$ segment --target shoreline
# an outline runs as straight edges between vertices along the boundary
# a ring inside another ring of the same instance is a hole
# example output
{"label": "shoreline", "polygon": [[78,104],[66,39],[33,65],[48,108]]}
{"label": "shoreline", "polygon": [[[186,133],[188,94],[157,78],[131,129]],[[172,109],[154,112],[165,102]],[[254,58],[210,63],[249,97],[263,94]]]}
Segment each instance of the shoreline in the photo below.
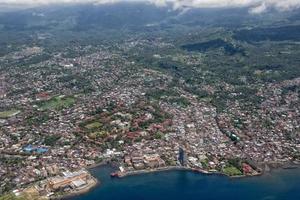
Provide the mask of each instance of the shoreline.
{"label": "shoreline", "polygon": [[[286,170],[293,169],[297,169],[300,167],[300,163],[296,162],[288,162],[284,163],[270,163],[264,164],[264,166],[268,166],[270,168],[267,170],[263,170],[254,174],[248,175],[244,175],[230,176],[222,172],[216,171],[210,171],[188,167],[180,166],[168,166],[159,168],[151,169],[137,170],[125,172],[121,172],[121,174],[118,170],[118,178],[125,178],[130,176],[141,175],[145,174],[162,172],[171,171],[187,171],[197,173],[204,175],[218,175],[226,177],[235,179],[240,178],[248,178],[257,176],[261,176],[275,169],[281,169]],[[93,176],[92,175],[92,179],[96,182],[95,183],[84,188],[78,191],[71,192],[71,193],[52,198],[48,198],[50,199],[57,200],[62,199],[66,200],[71,198],[72,197],[81,195],[87,193],[94,188],[100,185],[100,180],[99,180]],[[113,167],[111,163],[108,162],[110,161],[102,161],[102,162],[94,164],[85,168],[88,170],[90,170],[105,166]],[[111,174],[107,174],[108,177]]]}
{"label": "shoreline", "polygon": [[108,165],[107,161],[101,161],[103,162],[96,163],[86,167],[87,170],[93,169],[99,167],[103,166]]}
{"label": "shoreline", "polygon": [[231,178],[245,178],[250,177],[263,175],[263,173],[258,173],[250,175],[244,175],[230,176],[222,172],[216,171],[208,171],[200,169],[192,168],[188,167],[176,166],[167,166],[169,167],[165,167],[153,169],[137,170],[135,171],[123,172],[118,175],[118,178],[124,178],[128,176],[140,175],[144,174],[160,172],[167,171],[174,171],[172,170],[179,171],[187,171],[201,174],[206,175],[220,175],[225,176]]}
{"label": "shoreline", "polygon": [[176,166],[166,166],[168,167],[163,167],[159,168],[151,169],[138,170],[125,172],[121,173],[118,177],[120,178],[124,178],[128,176],[139,175],[151,173],[153,173],[165,171],[170,171],[174,170],[183,171],[190,171],[190,169],[186,167]]}
{"label": "shoreline", "polygon": [[91,180],[94,181],[90,183],[86,186],[78,190],[70,192],[71,193],[68,193],[54,197],[51,197],[48,199],[53,200],[57,200],[70,199],[70,198],[75,196],[79,196],[83,194],[87,193],[93,189],[94,188],[100,185],[101,183],[98,179],[92,176]]}
{"label": "shoreline", "polygon": [[[219,171],[209,171],[201,169],[194,168],[181,166],[169,166],[151,169],[136,170],[124,172],[116,171],[121,174],[117,177],[122,178],[124,178],[128,176],[140,175],[144,174],[160,172],[165,171],[179,170],[180,171],[188,171],[202,174],[211,175],[219,175],[226,176],[230,178],[245,178],[264,175],[266,172],[270,172],[275,169],[282,169],[286,170],[291,169],[300,168],[300,162],[294,161],[290,162],[281,162],[261,163],[261,167],[264,166],[264,169],[261,169],[260,172],[254,173],[254,174],[231,176]],[[95,164],[88,167],[87,168],[88,170],[103,166],[109,166],[113,167],[110,163],[106,162],[100,162],[102,163]],[[269,169],[265,169],[266,167]]]}

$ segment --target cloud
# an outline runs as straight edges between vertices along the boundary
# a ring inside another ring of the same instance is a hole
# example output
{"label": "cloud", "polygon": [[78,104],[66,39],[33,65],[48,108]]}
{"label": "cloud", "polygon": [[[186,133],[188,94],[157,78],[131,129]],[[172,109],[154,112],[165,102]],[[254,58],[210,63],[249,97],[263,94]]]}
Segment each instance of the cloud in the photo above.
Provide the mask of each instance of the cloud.
{"label": "cloud", "polygon": [[163,4],[163,1],[168,2],[172,4],[174,9],[189,8],[212,8],[241,7],[249,7],[251,13],[261,13],[266,11],[271,8],[278,9],[276,10],[283,11],[290,10],[300,8],[300,0],[153,0],[154,2],[160,1],[160,4]]}
{"label": "cloud", "polygon": [[13,5],[39,5],[58,4],[66,4],[71,3],[75,4],[75,3],[79,4],[79,3],[83,4],[90,3],[99,4],[114,3],[122,1],[123,0],[0,0],[0,4]]}
{"label": "cloud", "polygon": [[94,1],[92,0],[0,0],[0,3],[4,4],[19,5],[27,5],[25,4],[32,5],[40,5],[45,4],[62,3],[90,3]]}
{"label": "cloud", "polygon": [[150,2],[160,7],[170,5],[172,5],[174,9],[191,8],[215,8],[238,7],[249,7],[251,13],[260,13],[265,11],[271,8],[274,8],[278,10],[283,11],[300,8],[300,0],[0,0],[0,4],[17,5],[40,5],[58,3],[89,3],[100,4],[113,3],[123,1],[145,1]]}
{"label": "cloud", "polygon": [[259,5],[255,7],[253,7],[250,9],[250,13],[257,14],[265,12],[267,9],[267,7],[265,3],[264,2]]}

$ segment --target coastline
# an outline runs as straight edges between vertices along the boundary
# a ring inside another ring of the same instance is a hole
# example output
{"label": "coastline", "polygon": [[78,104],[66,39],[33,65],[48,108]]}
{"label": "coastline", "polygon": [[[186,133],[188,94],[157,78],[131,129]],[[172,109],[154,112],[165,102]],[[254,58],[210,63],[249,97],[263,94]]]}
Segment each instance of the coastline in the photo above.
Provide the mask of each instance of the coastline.
{"label": "coastline", "polygon": [[[218,171],[212,171],[188,167],[182,166],[169,166],[157,168],[150,169],[136,170],[124,172],[116,171],[118,174],[118,178],[124,178],[128,176],[140,175],[145,174],[166,171],[178,170],[189,171],[202,174],[211,175],[219,175],[226,176],[230,178],[245,178],[264,175],[266,172],[270,172],[274,169],[286,169],[284,170],[298,168],[300,167],[300,162],[295,161],[289,162],[281,162],[261,163],[259,169],[259,171],[253,174],[247,174],[232,176],[230,176],[222,172]],[[102,162],[88,167],[87,169],[92,169],[110,164],[106,162]]]}
{"label": "coastline", "polygon": [[88,170],[93,169],[98,167],[108,165],[108,161],[101,161],[101,162],[90,165],[85,168]]}
{"label": "coastline", "polygon": [[152,169],[138,170],[126,172],[123,172],[118,174],[118,178],[124,178],[128,176],[140,175],[144,174],[160,172],[165,171],[170,171],[174,170],[183,171],[188,171],[206,175],[219,175],[226,176],[230,178],[243,178],[255,176],[259,176],[263,174],[264,173],[258,173],[250,175],[246,175],[230,176],[222,172],[216,171],[209,171],[187,167],[179,166],[167,166],[169,167],[164,167]]}
{"label": "coastline", "polygon": [[[254,174],[242,175],[234,176],[230,176],[222,172],[218,171],[210,171],[188,167],[180,166],[169,166],[151,169],[137,170],[130,171],[124,172],[119,172],[118,170],[118,178],[125,178],[129,176],[141,175],[145,174],[161,172],[166,171],[188,171],[205,175],[217,175],[224,176],[226,177],[235,179],[240,178],[245,178],[257,176],[261,176],[267,172],[271,172],[274,169],[282,169],[286,170],[290,169],[299,168],[300,164],[300,163],[296,162],[287,162],[283,163],[266,163],[262,165],[267,166],[268,166],[268,170],[264,169]],[[94,183],[87,186],[77,191],[74,191],[70,193],[51,198],[50,199],[56,200],[65,199],[69,199],[75,196],[79,196],[83,194],[87,193],[94,188],[100,185],[100,180],[99,180],[93,176],[92,175],[92,180],[94,180]],[[102,162],[94,164],[85,168],[88,170],[91,170],[100,167],[105,166],[109,166],[113,167],[113,165],[108,161],[102,161]],[[109,174],[106,175],[109,176]]]}
{"label": "coastline", "polygon": [[168,167],[164,167],[152,169],[137,170],[125,172],[120,173],[119,178],[123,178],[128,176],[139,175],[143,174],[159,172],[164,171],[179,170],[183,170],[190,171],[191,169],[186,167],[178,166],[166,166]]}
{"label": "coastline", "polygon": [[[270,168],[267,170],[264,169],[254,174],[242,175],[234,176],[230,176],[222,172],[216,171],[209,171],[201,169],[197,169],[189,167],[179,166],[169,166],[151,169],[137,170],[129,171],[120,173],[119,171],[118,173],[118,178],[125,178],[129,176],[141,175],[145,174],[161,172],[166,171],[188,171],[205,175],[218,175],[230,178],[236,179],[241,178],[245,178],[257,176],[261,176],[266,173],[270,172],[274,169],[281,169],[285,170],[297,168],[300,166],[298,162],[287,162],[283,163],[272,163],[264,164],[262,165],[267,166]],[[100,180],[99,180],[93,176],[92,175],[92,180],[94,180],[94,183],[87,186],[77,191],[73,191],[73,192],[52,198],[49,199],[53,199],[58,200],[61,199],[69,199],[75,196],[79,196],[83,194],[87,193],[94,188],[100,185]],[[86,168],[87,170],[91,170],[100,167],[104,166],[108,166],[113,167],[113,165],[107,161],[103,161],[87,167]],[[106,175],[109,176],[109,174]]]}
{"label": "coastline", "polygon": [[88,192],[99,185],[100,185],[100,181],[97,178],[93,177],[91,179],[92,181],[86,186],[75,191],[73,191],[69,193],[64,194],[57,196],[48,198],[51,200],[57,200],[68,199],[72,197],[84,194]]}
{"label": "coastline", "polygon": [[[300,173],[299,169],[288,170],[282,169],[275,169],[270,173],[266,172],[263,176],[257,176],[249,178],[231,178],[221,175],[204,175],[191,172],[183,169],[158,172],[135,175],[118,179],[119,178],[112,178],[108,175],[114,169],[107,165],[93,170],[94,176],[101,180],[103,184],[84,195],[75,196],[65,200],[86,200],[101,199],[105,200],[120,199],[128,200],[129,199],[143,199],[148,200],[165,198],[171,200],[190,199],[194,199],[198,196],[215,200],[223,199],[223,194],[225,200],[236,199],[243,199],[243,195],[246,195],[245,200],[262,199],[268,196],[273,195],[283,200],[282,195],[285,191],[286,192],[294,197],[291,193],[295,192],[299,189]],[[216,188],[220,188],[221,192],[216,192]],[[283,181],[287,186],[282,188]],[[288,184],[290,180],[294,182],[289,185]],[[239,194],[235,197],[238,188]],[[299,197],[300,193],[295,195]],[[298,198],[289,198],[292,199],[300,199]],[[266,193],[261,192],[266,190]]]}

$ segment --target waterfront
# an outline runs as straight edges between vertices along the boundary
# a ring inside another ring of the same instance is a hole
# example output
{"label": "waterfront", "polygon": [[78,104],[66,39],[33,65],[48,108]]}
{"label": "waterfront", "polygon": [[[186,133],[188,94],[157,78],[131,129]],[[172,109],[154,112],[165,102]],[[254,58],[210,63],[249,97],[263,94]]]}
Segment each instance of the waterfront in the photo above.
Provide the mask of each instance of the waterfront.
{"label": "waterfront", "polygon": [[206,200],[232,199],[255,200],[300,200],[300,195],[299,191],[300,187],[300,169],[278,170],[273,171],[271,174],[267,173],[262,176],[243,178],[231,178],[219,175],[210,175],[198,174],[188,171],[168,171],[131,176],[119,179],[112,179],[108,176],[113,169],[106,167],[98,167],[91,170],[91,173],[100,180],[101,184],[90,192],[82,195],[71,198],[71,200],[94,200],[98,199],[105,200],[117,199],[124,200],[128,199],[133,200],[172,199],[172,200],[183,199],[197,200],[201,199]]}

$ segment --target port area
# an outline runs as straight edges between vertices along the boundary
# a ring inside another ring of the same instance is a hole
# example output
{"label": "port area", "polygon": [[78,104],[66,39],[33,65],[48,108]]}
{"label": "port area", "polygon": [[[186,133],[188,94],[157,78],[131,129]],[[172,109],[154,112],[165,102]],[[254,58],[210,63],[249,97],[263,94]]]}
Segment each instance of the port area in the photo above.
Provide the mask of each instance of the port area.
{"label": "port area", "polygon": [[61,199],[82,194],[87,192],[91,189],[95,187],[99,182],[96,178],[94,178],[87,170],[83,169],[74,172],[66,171],[61,174],[38,182],[31,185],[26,188],[22,189],[17,189],[13,191],[13,195],[20,198],[27,200],[34,200]]}

